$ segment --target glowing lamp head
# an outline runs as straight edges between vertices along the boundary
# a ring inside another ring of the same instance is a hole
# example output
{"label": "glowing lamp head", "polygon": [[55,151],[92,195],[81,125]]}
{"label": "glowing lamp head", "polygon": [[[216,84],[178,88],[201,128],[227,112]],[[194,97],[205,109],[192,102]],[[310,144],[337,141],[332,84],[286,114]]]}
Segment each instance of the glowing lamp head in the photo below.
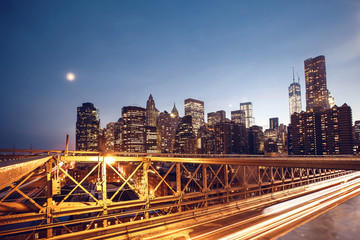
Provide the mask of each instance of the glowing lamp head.
{"label": "glowing lamp head", "polygon": [[75,75],[72,73],[68,73],[66,76],[67,80],[69,81],[73,81],[75,79]]}
{"label": "glowing lamp head", "polygon": [[115,158],[113,157],[105,157],[105,162],[109,164],[111,164],[115,162]]}

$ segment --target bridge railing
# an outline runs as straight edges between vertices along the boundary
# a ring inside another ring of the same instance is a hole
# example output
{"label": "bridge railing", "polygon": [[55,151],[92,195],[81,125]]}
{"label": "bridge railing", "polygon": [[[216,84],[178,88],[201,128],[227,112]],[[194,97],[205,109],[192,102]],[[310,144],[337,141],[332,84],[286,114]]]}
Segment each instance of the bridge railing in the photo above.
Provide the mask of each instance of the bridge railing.
{"label": "bridge railing", "polygon": [[231,164],[234,157],[227,161],[222,160],[224,155],[209,160],[209,156],[193,159],[188,155],[162,155],[132,154],[124,153],[105,156],[93,154],[81,153],[72,154],[62,154],[58,153],[41,167],[29,173],[0,191],[0,236],[22,237],[24,235],[34,239],[42,237],[48,237],[82,231],[88,231],[95,228],[106,228],[112,225],[116,225],[130,223],[145,219],[154,219],[172,215],[176,216],[201,209],[206,209],[212,206],[266,195],[308,185],[317,182],[351,173],[351,171],[316,168],[287,167],[256,165],[246,165],[238,162]]}

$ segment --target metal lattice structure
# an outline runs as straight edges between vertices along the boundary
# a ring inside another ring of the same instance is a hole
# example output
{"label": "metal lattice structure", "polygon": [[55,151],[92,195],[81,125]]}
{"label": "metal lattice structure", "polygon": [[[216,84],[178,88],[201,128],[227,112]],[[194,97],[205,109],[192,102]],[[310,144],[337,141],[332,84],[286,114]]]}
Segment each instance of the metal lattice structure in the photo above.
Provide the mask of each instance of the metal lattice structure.
{"label": "metal lattice structure", "polygon": [[[178,216],[214,206],[266,195],[303,186],[348,174],[359,168],[357,157],[343,157],[303,158],[232,155],[180,155],[115,153],[110,156],[99,153],[39,151],[46,156],[24,157],[20,160],[2,162],[0,170],[3,178],[0,195],[0,237],[7,239],[30,239],[81,236],[81,234],[91,234],[94,229],[108,229],[112,227],[140,223],[147,219],[157,219],[160,223],[165,216]],[[315,168],[320,163],[325,167]]]}

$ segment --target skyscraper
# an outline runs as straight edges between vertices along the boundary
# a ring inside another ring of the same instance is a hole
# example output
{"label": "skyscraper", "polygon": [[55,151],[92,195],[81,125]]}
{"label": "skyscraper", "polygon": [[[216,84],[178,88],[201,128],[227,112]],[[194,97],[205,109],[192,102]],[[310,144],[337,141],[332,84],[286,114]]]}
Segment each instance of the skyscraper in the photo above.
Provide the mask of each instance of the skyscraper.
{"label": "skyscraper", "polygon": [[98,151],[98,142],[100,127],[100,123],[98,110],[94,106],[92,103],[87,102],[82,104],[82,106],[78,107],[77,110],[76,134],[76,150],[81,151]]}
{"label": "skyscraper", "polygon": [[306,111],[313,110],[317,110],[330,108],[329,103],[329,96],[327,86],[326,78],[325,57],[321,55],[314,58],[309,58],[304,61],[305,76],[306,92]]}
{"label": "skyscraper", "polygon": [[246,123],[245,116],[245,112],[242,110],[238,110],[234,111],[231,111],[231,121],[232,121],[237,124],[243,124],[245,127],[245,121]]}
{"label": "skyscraper", "polygon": [[246,102],[244,103],[240,103],[240,110],[244,111],[245,115],[245,124],[246,128],[249,128],[254,124],[253,111],[252,103],[250,102]]}
{"label": "skyscraper", "polygon": [[186,147],[187,143],[193,139],[195,139],[195,135],[193,131],[192,123],[192,119],[191,115],[185,115],[181,120],[176,130],[175,142],[174,145],[174,153],[189,153],[185,150],[190,147]]}
{"label": "skyscraper", "polygon": [[233,153],[233,147],[234,143],[233,134],[233,129],[235,124],[232,122],[220,122],[216,124],[215,124],[214,128],[215,146],[215,153],[218,154],[226,154]]}
{"label": "skyscraper", "polygon": [[329,97],[328,101],[329,99],[329,104],[330,108],[334,107],[335,105],[335,100],[330,91],[328,91]]}
{"label": "skyscraper", "polygon": [[164,153],[173,153],[173,149],[175,141],[175,133],[178,125],[180,121],[180,119],[176,114],[176,113],[173,108],[173,112],[170,114],[166,111],[160,113],[158,118],[157,121],[157,148],[159,152]]}
{"label": "skyscraper", "polygon": [[279,126],[279,120],[276,116],[276,118],[271,118],[269,119],[270,129],[277,130]]}
{"label": "skyscraper", "polygon": [[293,114],[291,117],[291,127],[290,131],[291,145],[291,153],[295,155],[322,155],[345,154],[353,154],[352,121],[352,117],[351,108],[345,104],[341,107],[333,106],[335,107],[316,111],[310,111]]}
{"label": "skyscraper", "polygon": [[354,126],[354,135],[355,135],[354,137],[357,142],[360,142],[360,121],[355,121]]}
{"label": "skyscraper", "polygon": [[122,120],[121,139],[122,151],[131,152],[146,152],[145,145],[146,141],[145,120],[146,110],[141,107],[132,106],[122,107]]}
{"label": "skyscraper", "polygon": [[175,102],[172,110],[170,114],[171,117],[174,118],[178,118],[179,116],[178,110],[177,109],[175,105]]}
{"label": "skyscraper", "polygon": [[208,125],[212,126],[216,124],[216,123],[220,123],[220,122],[225,120],[226,116],[226,114],[224,110],[220,110],[220,111],[208,113]]}
{"label": "skyscraper", "polygon": [[106,125],[105,133],[104,131],[104,133],[106,149],[107,152],[112,152],[114,151],[115,139],[115,132],[116,124],[115,122],[111,122]]}
{"label": "skyscraper", "polygon": [[204,102],[199,100],[189,98],[185,100],[185,116],[189,115],[190,116],[192,117],[192,127],[195,134],[195,136],[202,125],[203,127],[204,123]]}
{"label": "skyscraper", "polygon": [[300,78],[298,78],[298,82],[295,81],[294,71],[294,67],[293,70],[293,84],[292,82],[288,89],[289,97],[289,110],[290,116],[295,113],[299,113],[302,111],[301,96]]}
{"label": "skyscraper", "polygon": [[248,130],[248,141],[249,153],[252,154],[259,154],[263,153],[264,149],[264,134],[261,126],[253,125]]}
{"label": "skyscraper", "polygon": [[149,126],[156,127],[156,122],[159,111],[156,109],[155,105],[155,101],[153,99],[152,95],[150,94],[148,101],[147,99],[146,112],[146,126]]}

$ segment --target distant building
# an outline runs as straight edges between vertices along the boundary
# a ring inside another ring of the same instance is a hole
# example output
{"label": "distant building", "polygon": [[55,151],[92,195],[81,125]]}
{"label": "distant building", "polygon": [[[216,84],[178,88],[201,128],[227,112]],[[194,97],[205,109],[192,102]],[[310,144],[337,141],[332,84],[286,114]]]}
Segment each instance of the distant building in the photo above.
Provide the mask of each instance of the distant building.
{"label": "distant building", "polygon": [[231,121],[224,121],[219,123],[214,126],[215,152],[213,153],[220,154],[228,154],[232,153],[237,154],[242,153],[246,153],[246,146],[247,140],[246,142],[247,135],[245,125],[241,124],[237,124]]}
{"label": "distant building", "polygon": [[122,148],[122,136],[121,132],[123,125],[122,117],[121,119],[120,117],[116,123],[115,122],[114,131],[114,151],[117,152],[123,151]]}
{"label": "distant building", "polygon": [[294,114],[291,116],[291,125],[289,135],[291,144],[288,149],[291,149],[290,153],[296,155],[325,155],[348,154],[353,154],[352,117],[351,108],[345,104],[340,107],[335,106],[332,108],[325,109],[318,111],[310,111]]}
{"label": "distant building", "polygon": [[[189,139],[194,139],[196,138],[193,130],[192,123],[192,119],[191,115],[185,115],[181,120],[176,130],[176,133],[174,147],[174,153],[189,153],[185,151],[187,150],[185,149],[193,149],[188,146],[189,143],[187,143]],[[185,147],[186,143],[188,145]]]}
{"label": "distant building", "polygon": [[231,111],[231,121],[232,121],[237,124],[242,124],[246,125],[246,123],[245,112],[242,110],[238,110],[234,111]]}
{"label": "distant building", "polygon": [[329,99],[329,104],[330,108],[334,107],[335,105],[335,100],[330,91],[329,92],[329,97],[328,101]]}
{"label": "distant building", "polygon": [[77,110],[76,134],[76,151],[98,151],[99,141],[98,143],[99,138],[100,124],[98,109],[96,109],[92,103],[87,102],[82,104],[82,106],[78,107]]}
{"label": "distant building", "polygon": [[360,152],[360,121],[355,121],[353,128],[354,145],[354,152],[355,154],[359,154]]}
{"label": "distant building", "polygon": [[215,143],[215,153],[218,154],[226,154],[233,153],[233,131],[234,123],[228,122],[219,122],[221,123],[217,123],[214,127],[215,133],[214,131]]}
{"label": "distant building", "polygon": [[314,58],[309,58],[304,61],[305,74],[306,94],[306,111],[321,109],[326,109],[330,108],[329,101],[329,95],[327,87],[326,76],[325,57],[321,55]]}
{"label": "distant building", "polygon": [[278,147],[277,143],[278,139],[278,131],[275,129],[271,129],[271,128],[264,131],[264,151],[267,152],[278,152]]}
{"label": "distant building", "polygon": [[201,127],[198,133],[199,137],[201,140],[201,153],[204,154],[214,154],[215,152],[215,137],[214,126],[207,126],[205,125]]}
{"label": "distant building", "polygon": [[152,95],[150,94],[148,101],[147,99],[146,112],[146,126],[149,126],[156,127],[157,115],[158,117],[159,112],[156,108],[155,105],[155,101],[153,99]]}
{"label": "distant building", "polygon": [[293,84],[292,82],[288,89],[289,99],[289,110],[290,116],[295,113],[299,113],[302,111],[301,94],[300,78],[298,78],[298,82],[295,81],[294,70],[293,68]]}
{"label": "distant building", "polygon": [[216,123],[220,123],[220,122],[225,120],[226,116],[226,112],[224,110],[220,110],[220,111],[208,113],[207,117],[208,121],[208,125],[212,126],[216,124]]}
{"label": "distant building", "polygon": [[190,98],[189,98],[184,101],[185,103],[185,116],[188,115],[192,117],[192,126],[195,136],[202,125],[204,125],[204,102],[202,101]]}
{"label": "distant building", "polygon": [[111,122],[106,125],[106,128],[104,132],[105,142],[105,151],[108,152],[114,152],[115,148],[114,149],[115,143],[115,132],[116,124],[115,122]]}
{"label": "distant building", "polygon": [[255,125],[251,127],[250,127],[248,131],[248,135],[249,153],[252,154],[263,154],[264,152],[264,134],[262,128],[262,127]]}
{"label": "distant building", "polygon": [[145,126],[145,149],[147,153],[156,153],[158,152],[157,147],[157,128],[153,126]]}
{"label": "distant building", "polygon": [[177,109],[175,105],[175,102],[172,110],[170,114],[172,118],[176,118],[179,117],[179,114]]}
{"label": "distant building", "polygon": [[269,119],[269,123],[270,129],[277,130],[279,126],[279,120],[276,116],[275,118],[271,118]]}
{"label": "distant building", "polygon": [[284,124],[280,124],[279,126],[273,129],[271,128],[264,131],[264,152],[268,152],[285,153],[287,152],[287,128]]}
{"label": "distant building", "polygon": [[177,127],[180,122],[180,117],[179,119],[178,115],[175,105],[171,114],[165,111],[160,113],[157,120],[157,147],[159,152],[164,153],[173,153],[174,151],[175,136]]}
{"label": "distant building", "polygon": [[359,142],[360,142],[360,121],[355,121],[354,126],[355,140]]}
{"label": "distant building", "polygon": [[102,129],[100,129],[98,137],[98,151],[101,152],[105,152],[106,150],[106,142],[105,133],[106,129],[104,128]]}
{"label": "distant building", "polygon": [[254,124],[253,111],[252,103],[250,102],[246,102],[244,103],[240,103],[240,110],[244,111],[245,115],[245,124],[246,128],[249,128]]}
{"label": "distant building", "polygon": [[146,110],[141,107],[131,106],[127,106],[122,108],[122,118],[121,139],[122,151],[129,152],[146,152],[146,146],[145,148],[146,138],[145,126]]}

